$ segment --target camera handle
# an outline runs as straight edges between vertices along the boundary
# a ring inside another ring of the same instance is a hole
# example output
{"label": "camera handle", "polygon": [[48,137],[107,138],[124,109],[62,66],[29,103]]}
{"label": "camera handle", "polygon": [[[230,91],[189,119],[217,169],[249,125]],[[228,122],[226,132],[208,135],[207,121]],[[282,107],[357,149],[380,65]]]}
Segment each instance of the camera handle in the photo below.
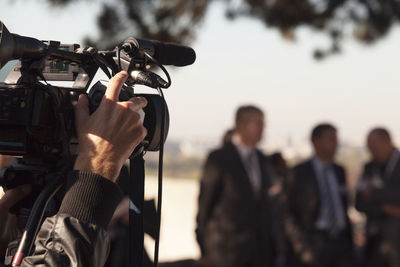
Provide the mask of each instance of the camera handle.
{"label": "camera handle", "polygon": [[49,202],[55,194],[59,191],[63,184],[63,175],[57,174],[56,173],[56,177],[53,178],[49,184],[47,184],[35,202],[30,215],[26,226],[19,244],[18,249],[13,258],[12,262],[12,266],[20,266],[22,259],[26,256],[30,255],[33,244],[36,236],[41,224],[43,217],[44,213]]}
{"label": "camera handle", "polygon": [[[144,203],[145,170],[143,157],[144,153],[144,147],[142,146],[137,148],[137,152],[134,151],[130,158],[130,164],[129,195],[130,200],[129,215],[129,267],[142,267],[143,263],[144,245],[143,211]],[[165,124],[165,120],[161,119],[160,132],[159,156],[158,169],[158,199],[157,206],[156,229],[155,238],[154,261],[154,267],[158,267],[160,229],[161,221],[162,194],[163,160],[164,148]],[[167,110],[165,103],[164,103],[161,109],[161,118],[165,118]],[[161,98],[164,99],[164,95],[160,88],[156,88]]]}
{"label": "camera handle", "polygon": [[129,197],[130,201],[129,210],[129,249],[128,253],[129,257],[129,267],[141,267],[143,263],[144,243],[143,215],[144,197],[144,190],[145,172],[143,154],[143,150],[140,154],[130,159],[130,166],[129,170],[130,174],[129,185]]}

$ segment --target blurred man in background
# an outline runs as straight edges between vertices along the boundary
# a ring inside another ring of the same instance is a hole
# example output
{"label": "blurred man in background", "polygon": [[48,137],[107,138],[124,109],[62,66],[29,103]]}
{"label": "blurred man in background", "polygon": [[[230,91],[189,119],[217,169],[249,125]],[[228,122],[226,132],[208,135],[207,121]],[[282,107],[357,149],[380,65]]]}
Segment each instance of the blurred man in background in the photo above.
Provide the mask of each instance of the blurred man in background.
{"label": "blurred man in background", "polygon": [[311,139],[315,154],[312,158],[294,167],[292,175],[287,184],[285,200],[285,227],[294,255],[296,266],[330,267],[331,266],[352,267],[352,245],[351,228],[347,213],[346,177],[344,169],[333,161],[337,146],[337,130],[330,124],[319,124],[312,130]]}
{"label": "blurred man in background", "polygon": [[226,142],[223,147],[210,153],[206,162],[202,175],[199,199],[199,208],[197,218],[197,239],[201,249],[204,265],[218,267],[257,267],[272,266],[273,259],[271,249],[271,220],[269,203],[267,193],[270,181],[269,172],[266,162],[266,158],[256,147],[262,138],[264,126],[264,114],[260,109],[254,106],[242,106],[236,111],[235,130],[231,141]]}
{"label": "blurred man in background", "polygon": [[383,128],[375,128],[368,133],[367,141],[367,145],[373,160],[365,165],[361,181],[358,187],[356,198],[356,208],[360,211],[365,212],[367,219],[366,233],[367,243],[365,253],[365,265],[377,267],[382,266],[389,267],[400,266],[400,152],[394,147],[389,132]]}

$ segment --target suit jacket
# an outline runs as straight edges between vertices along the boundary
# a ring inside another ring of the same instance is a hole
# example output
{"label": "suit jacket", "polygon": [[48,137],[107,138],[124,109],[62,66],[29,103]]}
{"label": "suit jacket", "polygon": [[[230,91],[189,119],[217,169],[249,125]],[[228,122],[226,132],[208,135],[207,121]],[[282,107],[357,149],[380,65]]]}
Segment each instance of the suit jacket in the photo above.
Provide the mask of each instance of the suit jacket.
{"label": "suit jacket", "polygon": [[[261,152],[257,151],[260,164],[262,180],[260,193],[255,193],[236,147],[231,142],[221,148],[210,153],[205,165],[201,182],[199,201],[199,207],[197,219],[197,237],[203,256],[208,257],[215,261],[216,266],[244,266],[256,259],[258,263],[254,266],[270,266],[266,262],[270,260],[270,232],[269,204],[266,191],[269,186],[269,176],[265,157]],[[262,251],[261,255],[256,251]]]}
{"label": "suit jacket", "polygon": [[365,165],[361,183],[371,183],[376,184],[376,180],[380,180],[382,184],[374,189],[370,198],[365,198],[358,190],[356,196],[356,208],[360,211],[364,212],[367,216],[367,237],[375,236],[379,234],[383,239],[396,239],[396,242],[400,249],[400,224],[400,218],[387,215],[382,212],[382,204],[400,205],[400,159],[394,165],[393,169],[387,177],[383,178],[378,166],[375,162],[370,162]]}
{"label": "suit jacket", "polygon": [[[311,159],[294,167],[288,181],[285,186],[285,229],[290,242],[295,254],[299,255],[306,251],[314,251],[312,236],[317,230],[315,226],[320,214],[321,198],[317,177]],[[344,233],[348,238],[348,240],[351,244],[351,229],[349,220],[347,214],[347,200],[346,183],[345,170],[340,166],[334,163],[333,167],[337,180],[344,212],[345,212],[347,226]]]}
{"label": "suit jacket", "polygon": [[381,173],[377,164],[372,161],[365,165],[362,177],[362,182],[375,183],[371,180],[376,179],[380,179],[382,184],[374,190],[372,198],[366,200],[358,191],[356,197],[356,208],[361,211],[365,212],[369,216],[382,216],[380,209],[381,204],[389,204],[400,205],[400,160],[398,160],[390,174],[386,178],[382,177]]}

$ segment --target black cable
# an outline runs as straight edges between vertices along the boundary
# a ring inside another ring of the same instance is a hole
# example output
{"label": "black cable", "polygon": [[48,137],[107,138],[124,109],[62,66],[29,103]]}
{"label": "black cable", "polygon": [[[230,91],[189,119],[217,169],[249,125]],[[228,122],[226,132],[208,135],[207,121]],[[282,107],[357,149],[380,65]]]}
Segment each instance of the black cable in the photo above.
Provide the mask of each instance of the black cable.
{"label": "black cable", "polygon": [[[62,187],[64,183],[67,172],[65,169],[64,171],[53,179],[53,181],[47,186],[42,192],[37,199],[37,203],[36,200],[32,209],[32,216],[29,217],[26,228],[28,233],[32,228],[32,238],[29,243],[27,249],[28,254],[27,256],[31,255],[34,242],[42,224],[44,218],[44,214],[49,203],[49,202],[54,196]],[[35,217],[35,212],[37,214]],[[43,193],[43,198],[42,196]]]}
{"label": "black cable", "polygon": [[[163,65],[159,63],[156,59],[146,52],[144,52],[145,56],[147,57],[157,65],[164,73],[166,75],[168,84],[163,88],[169,88],[171,85],[171,80],[170,76],[168,72]],[[163,97],[162,95],[162,99],[164,99]],[[160,92],[159,93],[160,95]]]}
{"label": "black cable", "polygon": [[121,51],[121,49],[122,51],[121,46],[117,46],[117,56],[119,71],[123,70],[122,69],[121,64],[121,56],[120,58]]}
{"label": "black cable", "polygon": [[112,68],[111,67],[108,63],[100,54],[96,53],[97,54],[92,54],[92,59],[94,60],[95,64],[97,64],[107,76],[110,80],[115,74],[116,73],[112,73],[112,75],[111,75],[107,68],[108,67]]}
{"label": "black cable", "polygon": [[63,184],[67,168],[66,168],[60,172],[62,173],[52,179],[41,192],[39,196],[36,200],[33,207],[23,234],[23,238],[21,240],[17,251],[14,255],[12,262],[12,266],[20,266],[23,257],[30,255],[37,234],[41,225],[46,208],[51,198],[59,191]]}
{"label": "black cable", "polygon": [[162,100],[163,106],[161,113],[162,120],[161,123],[161,128],[160,133],[161,131],[160,143],[158,173],[158,193],[157,216],[157,234],[155,239],[154,262],[154,266],[157,267],[158,263],[159,245],[160,234],[161,222],[161,218],[162,196],[162,187],[163,167],[163,163],[164,143],[165,121],[165,109],[166,109],[164,96],[162,90],[158,87],[157,89],[158,93]]}

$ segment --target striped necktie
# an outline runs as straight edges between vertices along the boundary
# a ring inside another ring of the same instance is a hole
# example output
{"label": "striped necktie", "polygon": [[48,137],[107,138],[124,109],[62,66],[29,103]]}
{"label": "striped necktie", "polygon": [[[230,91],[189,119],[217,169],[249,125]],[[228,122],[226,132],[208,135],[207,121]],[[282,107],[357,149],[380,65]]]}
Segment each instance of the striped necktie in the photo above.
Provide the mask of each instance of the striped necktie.
{"label": "striped necktie", "polygon": [[321,187],[322,195],[322,201],[324,201],[326,209],[327,209],[327,213],[329,224],[329,231],[332,236],[335,236],[338,232],[338,216],[337,212],[335,208],[332,192],[332,190],[329,183],[329,175],[330,165],[325,165],[323,168],[323,173]]}

